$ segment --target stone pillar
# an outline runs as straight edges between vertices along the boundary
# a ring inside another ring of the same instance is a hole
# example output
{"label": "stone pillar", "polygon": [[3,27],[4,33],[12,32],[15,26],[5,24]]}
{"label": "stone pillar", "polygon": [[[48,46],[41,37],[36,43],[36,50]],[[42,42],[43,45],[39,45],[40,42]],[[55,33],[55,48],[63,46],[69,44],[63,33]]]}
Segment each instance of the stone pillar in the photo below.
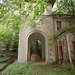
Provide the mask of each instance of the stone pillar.
{"label": "stone pillar", "polygon": [[28,48],[28,61],[30,61],[30,43],[27,45],[29,45]]}
{"label": "stone pillar", "polygon": [[45,59],[45,49],[43,43],[42,46],[42,59]]}
{"label": "stone pillar", "polygon": [[45,8],[44,12],[44,15],[51,15],[52,13],[52,4],[49,4],[47,7],[45,6],[47,5],[43,6],[47,8]]}

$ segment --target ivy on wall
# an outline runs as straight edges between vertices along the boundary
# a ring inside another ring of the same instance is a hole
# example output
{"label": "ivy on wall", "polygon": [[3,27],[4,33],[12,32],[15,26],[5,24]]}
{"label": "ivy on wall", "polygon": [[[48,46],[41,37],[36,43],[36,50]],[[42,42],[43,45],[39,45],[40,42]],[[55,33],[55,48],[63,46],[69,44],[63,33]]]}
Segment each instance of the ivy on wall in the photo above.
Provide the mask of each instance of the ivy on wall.
{"label": "ivy on wall", "polygon": [[55,39],[65,32],[68,31],[73,30],[71,29],[75,29],[75,24],[73,25],[67,25],[62,28],[58,30],[54,36]]}

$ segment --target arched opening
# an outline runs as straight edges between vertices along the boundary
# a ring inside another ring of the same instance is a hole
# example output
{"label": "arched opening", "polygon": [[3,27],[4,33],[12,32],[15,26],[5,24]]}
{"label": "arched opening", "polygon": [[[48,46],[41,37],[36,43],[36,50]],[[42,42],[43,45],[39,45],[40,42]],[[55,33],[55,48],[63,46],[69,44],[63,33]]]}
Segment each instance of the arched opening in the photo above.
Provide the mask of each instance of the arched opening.
{"label": "arched opening", "polygon": [[[28,41],[28,49],[27,58],[28,62],[31,61],[35,60],[34,61],[34,62],[45,61],[45,37],[41,34],[37,32],[36,32],[34,33],[33,33],[29,36]],[[40,57],[40,58],[39,59],[39,57]]]}
{"label": "arched opening", "polygon": [[42,58],[42,44],[40,40],[32,40],[31,44],[30,45],[30,58],[32,54],[37,54],[41,57],[39,58]]}

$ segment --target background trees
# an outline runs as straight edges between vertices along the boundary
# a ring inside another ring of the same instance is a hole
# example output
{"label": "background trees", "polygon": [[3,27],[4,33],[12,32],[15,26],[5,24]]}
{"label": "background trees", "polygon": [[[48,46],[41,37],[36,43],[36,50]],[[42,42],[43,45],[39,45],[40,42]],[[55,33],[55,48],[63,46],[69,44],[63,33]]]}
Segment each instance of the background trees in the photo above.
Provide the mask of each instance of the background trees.
{"label": "background trees", "polygon": [[[9,50],[12,44],[13,46],[15,41],[16,42],[18,43],[18,39],[19,29],[20,21],[20,17],[16,15],[9,11],[10,12],[8,12],[1,18],[3,19],[0,23],[0,42],[2,42],[2,47],[6,48],[6,50]],[[13,16],[12,17],[12,15],[13,15]],[[15,42],[15,44],[16,44],[16,43]]]}
{"label": "background trees", "polygon": [[[55,4],[56,6],[53,10],[55,14],[62,14],[75,15],[75,0],[56,0]],[[56,13],[55,11],[56,9]]]}

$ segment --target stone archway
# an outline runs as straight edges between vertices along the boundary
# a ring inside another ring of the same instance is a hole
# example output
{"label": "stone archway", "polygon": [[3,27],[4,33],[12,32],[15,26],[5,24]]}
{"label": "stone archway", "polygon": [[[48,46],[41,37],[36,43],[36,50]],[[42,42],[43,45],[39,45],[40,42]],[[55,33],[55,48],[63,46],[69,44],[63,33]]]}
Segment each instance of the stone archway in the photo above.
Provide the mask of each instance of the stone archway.
{"label": "stone archway", "polygon": [[27,57],[27,61],[30,61],[30,45],[33,40],[40,40],[42,44],[42,55],[41,59],[45,59],[45,38],[42,34],[38,32],[35,32],[31,34],[28,39],[28,48]]}

